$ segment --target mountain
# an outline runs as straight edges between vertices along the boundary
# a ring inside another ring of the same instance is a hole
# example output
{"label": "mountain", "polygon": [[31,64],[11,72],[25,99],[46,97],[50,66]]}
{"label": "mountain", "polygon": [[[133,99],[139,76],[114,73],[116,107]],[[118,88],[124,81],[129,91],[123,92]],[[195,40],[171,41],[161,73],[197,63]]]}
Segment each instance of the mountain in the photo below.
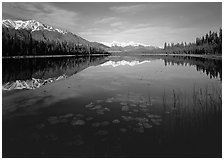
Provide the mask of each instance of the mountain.
{"label": "mountain", "polygon": [[150,45],[146,45],[141,43],[136,43],[132,41],[126,43],[124,42],[120,42],[114,41],[110,43],[106,42],[103,42],[101,43],[110,47],[116,47],[114,46],[120,47],[135,46],[145,46],[146,47]]}
{"label": "mountain", "polygon": [[68,31],[65,31],[55,28],[48,26],[39,22],[35,20],[29,20],[25,21],[19,20],[11,21],[13,20],[5,19],[7,20],[3,20],[3,22],[2,22],[5,27],[9,28],[13,28],[17,30],[20,29],[24,29],[32,31],[30,32],[38,31],[43,30],[41,31],[45,30],[54,32],[58,32],[64,34],[68,33],[66,32]]}
{"label": "mountain", "polygon": [[126,52],[146,52],[151,50],[158,49],[158,47],[147,45],[140,43],[136,43],[132,41],[130,42],[124,43],[126,42],[120,42],[114,41],[110,43],[106,42],[100,42],[103,44],[109,47],[108,51],[112,51],[117,52],[115,51]]}
{"label": "mountain", "polygon": [[102,44],[95,42],[91,42],[86,40],[79,36],[68,31],[65,31],[42,23],[35,20],[29,20],[25,21],[19,20],[13,20],[7,19],[2,21],[2,28],[4,32],[8,35],[13,36],[16,34],[19,39],[22,40],[26,39],[29,34],[31,35],[33,40],[47,42],[55,41],[61,43],[65,42],[69,44],[78,45],[95,48],[96,49],[100,49],[105,50],[110,48]]}

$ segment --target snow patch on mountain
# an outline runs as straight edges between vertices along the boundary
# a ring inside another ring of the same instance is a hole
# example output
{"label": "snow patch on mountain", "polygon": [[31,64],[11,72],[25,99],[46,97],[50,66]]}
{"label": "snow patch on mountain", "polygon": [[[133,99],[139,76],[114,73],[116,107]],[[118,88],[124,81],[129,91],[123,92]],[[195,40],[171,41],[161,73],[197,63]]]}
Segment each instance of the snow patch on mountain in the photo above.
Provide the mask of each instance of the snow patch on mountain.
{"label": "snow patch on mountain", "polygon": [[147,45],[140,43],[136,43],[132,41],[125,43],[127,42],[122,42],[112,41],[114,42],[109,43],[111,42],[100,42],[103,44],[110,47],[117,46],[121,47],[132,46],[136,46],[134,47],[141,46],[148,47],[151,45]]}
{"label": "snow patch on mountain", "polygon": [[62,34],[66,34],[67,32],[60,29],[49,26],[46,25],[39,22],[35,20],[26,20],[28,21],[16,20],[15,21],[8,19],[4,20],[3,19],[2,23],[5,27],[10,28],[10,27],[15,29],[17,30],[22,29],[31,30],[31,32],[41,30],[55,31],[60,33]]}

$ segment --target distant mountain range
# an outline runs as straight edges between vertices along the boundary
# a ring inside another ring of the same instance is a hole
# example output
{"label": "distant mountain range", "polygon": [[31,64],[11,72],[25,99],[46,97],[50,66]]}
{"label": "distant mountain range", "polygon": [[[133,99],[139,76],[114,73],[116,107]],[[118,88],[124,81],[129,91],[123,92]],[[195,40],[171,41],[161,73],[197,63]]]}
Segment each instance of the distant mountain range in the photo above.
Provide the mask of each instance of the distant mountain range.
{"label": "distant mountain range", "polygon": [[147,45],[140,43],[136,43],[132,41],[125,43],[127,42],[120,42],[114,41],[110,43],[106,42],[100,42],[103,44],[110,47],[118,46],[122,47],[133,46],[137,46],[135,47],[139,46],[142,46],[147,47],[151,45]]}
{"label": "distant mountain range", "polygon": [[158,47],[147,45],[140,43],[136,43],[132,41],[130,42],[124,43],[126,42],[120,42],[114,41],[110,43],[106,42],[100,42],[103,44],[111,48],[108,49],[108,51],[115,51],[130,52],[134,51],[137,52],[145,52],[156,49],[160,49]]}

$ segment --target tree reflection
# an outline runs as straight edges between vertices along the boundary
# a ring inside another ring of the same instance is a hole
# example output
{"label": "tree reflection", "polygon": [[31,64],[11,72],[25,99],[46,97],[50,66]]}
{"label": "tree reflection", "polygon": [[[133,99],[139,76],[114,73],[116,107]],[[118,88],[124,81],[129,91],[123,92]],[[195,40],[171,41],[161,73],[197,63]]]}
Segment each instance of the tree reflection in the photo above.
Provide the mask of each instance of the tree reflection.
{"label": "tree reflection", "polygon": [[214,59],[210,59],[199,57],[191,57],[173,56],[167,56],[163,58],[164,60],[165,66],[170,65],[178,65],[185,66],[190,65],[188,66],[193,66],[195,67],[197,71],[201,71],[211,78],[220,78],[218,79],[222,80],[222,61],[220,60]]}
{"label": "tree reflection", "polygon": [[2,76],[3,83],[10,82],[17,80],[29,80],[33,78],[44,79],[56,77],[58,77],[64,74],[68,76],[69,76],[78,72],[92,65],[97,65],[105,61],[103,57],[95,56],[92,57],[84,57],[74,58],[76,57],[70,58],[66,57],[44,58],[38,58],[16,59],[3,59],[2,61],[3,71],[2,69],[3,78]]}

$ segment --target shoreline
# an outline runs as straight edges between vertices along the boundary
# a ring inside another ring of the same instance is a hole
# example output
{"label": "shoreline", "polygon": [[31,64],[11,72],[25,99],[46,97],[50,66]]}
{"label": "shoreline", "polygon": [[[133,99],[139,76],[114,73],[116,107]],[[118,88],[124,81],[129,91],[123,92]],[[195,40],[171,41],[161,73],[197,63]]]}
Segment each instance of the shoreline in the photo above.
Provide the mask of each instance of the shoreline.
{"label": "shoreline", "polygon": [[123,53],[123,55],[119,54],[113,55],[110,56],[174,56],[189,57],[195,57],[202,58],[213,59],[222,60],[222,55],[203,55],[187,54],[162,54],[164,53],[158,54],[127,54]]}
{"label": "shoreline", "polygon": [[93,54],[89,55],[44,55],[30,56],[12,56],[2,57],[2,59],[17,59],[32,58],[50,58],[65,57],[84,57],[99,56],[107,56],[110,54]]}
{"label": "shoreline", "polygon": [[84,55],[46,55],[30,56],[14,56],[6,57],[2,57],[2,59],[17,59],[34,58],[55,58],[59,57],[57,58],[64,57],[83,57],[100,56],[173,56],[190,57],[198,57],[202,58],[213,59],[222,60],[222,55],[203,55],[187,54],[162,54],[164,53],[158,54],[130,54],[123,53],[119,54],[100,54]]}
{"label": "shoreline", "polygon": [[[174,56],[189,57],[198,57],[211,59],[215,59],[222,60],[222,55],[201,55],[187,54],[160,54],[158,55],[169,56]],[[142,54],[142,56],[145,56],[147,54]],[[158,54],[154,54],[152,55],[156,55]]]}

